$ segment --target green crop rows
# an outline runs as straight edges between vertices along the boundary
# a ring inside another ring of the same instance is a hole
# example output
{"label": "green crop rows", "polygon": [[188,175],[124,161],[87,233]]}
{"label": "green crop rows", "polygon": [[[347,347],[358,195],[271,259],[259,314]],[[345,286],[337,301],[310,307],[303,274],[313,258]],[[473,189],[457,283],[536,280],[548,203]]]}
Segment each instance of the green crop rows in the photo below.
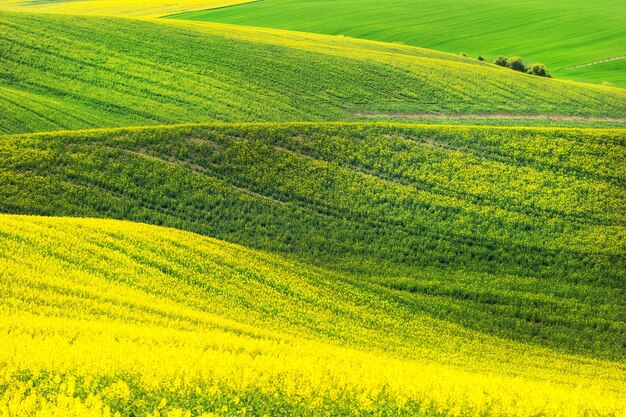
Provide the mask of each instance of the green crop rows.
{"label": "green crop rows", "polygon": [[5,138],[1,143],[0,199],[2,212],[51,215],[111,217],[177,227],[276,252],[358,276],[364,285],[384,286],[415,309],[504,337],[537,343],[568,351],[620,359],[623,354],[624,328],[617,324],[623,314],[625,246],[625,148],[623,130],[602,130],[436,127],[371,124],[263,124],[259,125],[218,125],[68,133]]}
{"label": "green crop rows", "polygon": [[615,61],[611,66],[590,66],[584,72],[564,70],[568,67],[624,55],[626,8],[621,0],[594,2],[582,0],[569,0],[512,2],[503,0],[399,0],[384,3],[377,0],[264,0],[221,9],[189,12],[172,16],[172,18],[219,22],[349,36],[388,42],[396,42],[455,53],[465,52],[476,58],[481,55],[493,61],[498,55],[510,56],[518,55],[530,62],[545,63],[555,76],[570,79],[598,83],[607,82],[626,88],[626,60]]}
{"label": "green crop rows", "polygon": [[357,119],[359,114],[385,115],[399,113],[472,113],[543,114],[623,117],[626,98],[625,90],[542,79],[451,55],[420,49],[309,35],[289,34],[234,27],[175,22],[167,24],[115,18],[77,17],[0,13],[0,120],[0,133],[14,133],[79,128],[209,121],[330,121]]}

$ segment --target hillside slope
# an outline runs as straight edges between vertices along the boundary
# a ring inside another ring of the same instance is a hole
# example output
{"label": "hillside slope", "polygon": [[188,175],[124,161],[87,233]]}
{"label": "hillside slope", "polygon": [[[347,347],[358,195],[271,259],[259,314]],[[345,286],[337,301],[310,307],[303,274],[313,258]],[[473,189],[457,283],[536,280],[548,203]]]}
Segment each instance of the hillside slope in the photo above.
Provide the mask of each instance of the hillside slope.
{"label": "hillside slope", "polygon": [[625,130],[601,130],[440,127],[376,124],[220,124],[216,125],[143,128],[7,137],[0,139],[0,212],[127,219],[186,229],[251,247],[275,252],[354,276],[359,283],[385,287],[408,308],[504,338],[550,347],[561,351],[611,359],[624,359],[626,227]]}
{"label": "hillside slope", "polygon": [[564,355],[532,346],[502,341],[415,313],[388,296],[384,290],[365,289],[331,273],[249,249],[181,231],[108,220],[62,219],[0,215],[0,361],[5,367],[0,378],[0,408],[19,415],[127,415],[244,415],[248,416],[385,415],[430,416],[472,414],[499,417],[542,415],[569,417],[624,414],[626,370],[622,364]]}
{"label": "hillside slope", "polygon": [[168,21],[141,21],[132,19],[0,13],[0,134],[94,127],[212,121],[281,121],[354,120],[358,114],[423,113],[481,113],[583,115],[625,117],[626,90],[551,80],[518,73],[460,57],[423,49],[323,36],[221,25]]}
{"label": "hillside slope", "polygon": [[390,42],[398,42],[455,53],[465,52],[475,57],[482,55],[492,60],[499,55],[511,56],[519,55],[532,62],[543,62],[559,77],[596,82],[608,81],[625,88],[626,60],[617,61],[612,67],[590,68],[584,73],[565,71],[560,69],[626,54],[626,30],[624,26],[626,11],[623,0],[611,0],[599,2],[590,2],[583,0],[559,0],[547,2],[536,0],[517,2],[502,0],[396,0],[392,2],[382,2],[375,0],[265,0],[222,9],[199,11],[170,16],[174,18],[258,26],[355,37]]}

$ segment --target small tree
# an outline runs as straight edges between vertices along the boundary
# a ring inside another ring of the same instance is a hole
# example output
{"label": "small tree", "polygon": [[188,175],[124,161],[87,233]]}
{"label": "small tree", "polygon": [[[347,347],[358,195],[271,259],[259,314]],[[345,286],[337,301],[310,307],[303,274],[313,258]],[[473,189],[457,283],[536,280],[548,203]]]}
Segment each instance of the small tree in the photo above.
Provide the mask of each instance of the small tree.
{"label": "small tree", "polygon": [[528,66],[526,71],[530,74],[545,77],[551,78],[551,75],[543,64],[538,63],[534,63],[534,64]]}
{"label": "small tree", "polygon": [[[551,78],[552,76],[548,71],[545,65],[538,63],[534,63],[526,67],[521,57],[517,56],[507,58],[503,56],[499,56],[494,60],[494,64],[512,69],[521,72],[525,72],[529,74],[539,76]],[[481,55],[477,58],[480,60],[485,60]]]}
{"label": "small tree", "polygon": [[525,66],[521,58],[519,57],[511,57],[506,60],[506,66],[514,70],[522,72],[525,72]]}
{"label": "small tree", "polygon": [[494,64],[505,67],[507,66],[507,57],[502,56],[498,56],[494,61]]}
{"label": "small tree", "polygon": [[485,59],[481,54],[479,57],[478,55],[478,60],[481,61],[485,61]]}

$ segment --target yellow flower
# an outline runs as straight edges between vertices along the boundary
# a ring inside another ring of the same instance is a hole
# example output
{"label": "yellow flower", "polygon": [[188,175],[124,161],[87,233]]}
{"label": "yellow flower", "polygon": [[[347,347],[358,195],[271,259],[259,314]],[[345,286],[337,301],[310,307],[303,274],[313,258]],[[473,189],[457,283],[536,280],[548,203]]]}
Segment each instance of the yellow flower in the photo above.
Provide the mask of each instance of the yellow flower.
{"label": "yellow flower", "polygon": [[166,407],[167,403],[167,399],[165,398],[163,398],[160,402],[157,407],[159,409],[164,409],[162,408]]}

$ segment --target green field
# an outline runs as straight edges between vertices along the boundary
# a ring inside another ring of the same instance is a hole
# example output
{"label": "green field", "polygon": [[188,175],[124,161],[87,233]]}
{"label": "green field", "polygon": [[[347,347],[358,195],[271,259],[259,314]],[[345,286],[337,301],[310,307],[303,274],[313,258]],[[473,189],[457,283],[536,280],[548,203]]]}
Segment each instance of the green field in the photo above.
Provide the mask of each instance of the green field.
{"label": "green field", "polygon": [[359,281],[386,287],[411,308],[504,338],[545,345],[561,351],[623,360],[624,242],[626,231],[624,130],[575,130],[406,126],[378,124],[264,124],[258,125],[217,125],[66,133],[4,138],[0,144],[0,211],[7,213],[118,218],[182,228],[248,246],[296,257],[302,261],[356,275]]}
{"label": "green field", "polygon": [[460,57],[429,50],[308,34],[180,22],[163,23],[116,18],[0,13],[0,113],[0,133],[15,133],[78,128],[212,121],[319,121],[356,120],[359,113],[383,116],[398,113],[479,113],[580,115],[619,117],[623,120],[626,106],[626,90],[563,82],[525,75]]}
{"label": "green field", "polygon": [[612,61],[599,63],[583,67],[565,69],[560,72],[562,76],[573,80],[582,81],[595,82],[599,84],[608,84],[606,80],[611,80],[608,83],[613,84],[622,88],[626,86],[626,59],[622,59]]}
{"label": "green field", "polygon": [[[486,0],[309,1],[263,0],[247,3],[237,0],[0,0],[0,417],[626,417],[626,88],[626,60],[600,61],[624,55],[626,10],[622,0],[599,3]],[[533,76],[476,59],[504,54],[546,63],[556,78]]]}
{"label": "green field", "polygon": [[215,10],[198,11],[170,16],[174,18],[229,23],[347,36],[390,42],[396,42],[455,53],[466,52],[475,58],[481,55],[493,60],[498,55],[519,55],[531,62],[543,62],[558,77],[600,83],[607,81],[621,87],[626,87],[626,60],[618,61],[609,68],[590,68],[584,73],[565,71],[561,69],[602,59],[623,56],[626,52],[626,9],[623,0],[611,0],[599,2],[572,0],[514,2],[506,0],[445,0],[441,1],[421,0],[398,0],[391,2],[372,0],[264,0]]}

